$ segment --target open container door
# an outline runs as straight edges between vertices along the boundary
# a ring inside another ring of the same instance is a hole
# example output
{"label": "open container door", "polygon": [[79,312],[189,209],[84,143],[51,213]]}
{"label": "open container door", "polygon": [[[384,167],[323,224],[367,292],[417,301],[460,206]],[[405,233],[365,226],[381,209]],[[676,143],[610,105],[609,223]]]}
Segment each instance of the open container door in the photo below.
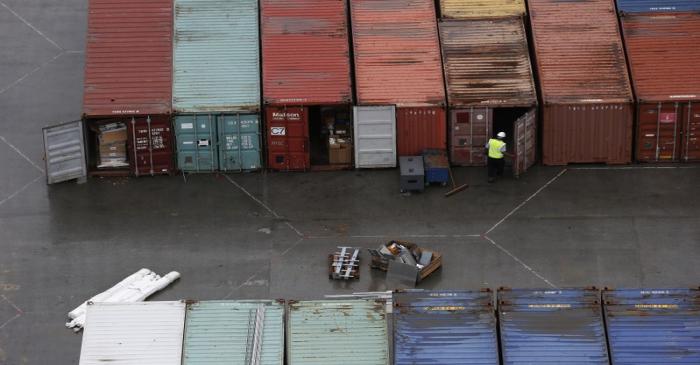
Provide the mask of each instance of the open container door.
{"label": "open container door", "polygon": [[527,171],[536,161],[537,132],[536,113],[536,109],[533,108],[516,120],[514,126],[514,131],[515,159],[513,162],[513,173],[516,178]]}
{"label": "open container door", "polygon": [[396,137],[396,112],[394,106],[355,106],[354,111],[355,164],[356,168],[392,168],[396,167],[397,150]]}
{"label": "open container door", "polygon": [[70,180],[76,179],[78,183],[85,183],[87,174],[84,133],[82,121],[73,121],[43,128],[43,132],[47,181],[48,184],[52,184]]}

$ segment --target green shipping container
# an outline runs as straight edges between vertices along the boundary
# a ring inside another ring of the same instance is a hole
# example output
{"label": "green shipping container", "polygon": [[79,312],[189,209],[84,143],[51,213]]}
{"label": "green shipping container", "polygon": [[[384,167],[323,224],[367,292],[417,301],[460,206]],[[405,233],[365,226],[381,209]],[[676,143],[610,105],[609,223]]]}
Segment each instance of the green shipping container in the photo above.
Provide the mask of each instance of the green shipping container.
{"label": "green shipping container", "polygon": [[183,365],[208,364],[241,364],[282,365],[284,353],[284,325],[283,321],[284,305],[274,301],[201,301],[187,304],[183,353]]}
{"label": "green shipping container", "polygon": [[218,152],[216,148],[217,135],[216,132],[216,116],[205,114],[197,114],[195,115],[179,115],[174,118],[176,139],[177,141],[177,155],[178,167],[181,171],[190,172],[212,172],[218,169]]}
{"label": "green shipping container", "polygon": [[222,171],[232,171],[255,170],[261,168],[261,155],[260,116],[257,114],[237,114],[233,115],[220,115],[217,120],[218,137],[219,169]]}

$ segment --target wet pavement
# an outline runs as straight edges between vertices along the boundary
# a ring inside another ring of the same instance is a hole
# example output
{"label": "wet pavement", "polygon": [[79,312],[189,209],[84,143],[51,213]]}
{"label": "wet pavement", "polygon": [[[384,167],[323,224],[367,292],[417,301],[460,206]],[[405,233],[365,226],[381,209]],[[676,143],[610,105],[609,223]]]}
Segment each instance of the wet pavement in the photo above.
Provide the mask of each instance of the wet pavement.
{"label": "wet pavement", "polygon": [[68,183],[47,187],[43,175],[41,128],[52,123],[76,119],[80,116],[86,4],[84,0],[0,0],[0,215],[0,364],[76,364],[82,339],[63,326],[67,311],[144,266],[161,273],[177,269],[183,278],[152,299],[315,298],[328,294],[387,289],[384,273],[372,272],[363,262],[360,280],[346,283],[327,280],[326,256],[338,245],[373,247],[393,237],[419,242],[444,254],[444,268],[419,285],[424,288],[537,287],[604,286],[623,287],[652,286],[675,287],[697,286],[700,280],[700,196],[697,192],[700,170],[695,164],[662,168],[537,167],[518,180],[506,178],[495,184],[486,184],[485,168],[456,169],[456,180],[470,183],[470,188],[446,200],[443,195],[447,188],[431,187],[424,194],[403,195],[398,192],[398,170],[317,173],[263,173],[142,178],[92,179],[86,184]]}

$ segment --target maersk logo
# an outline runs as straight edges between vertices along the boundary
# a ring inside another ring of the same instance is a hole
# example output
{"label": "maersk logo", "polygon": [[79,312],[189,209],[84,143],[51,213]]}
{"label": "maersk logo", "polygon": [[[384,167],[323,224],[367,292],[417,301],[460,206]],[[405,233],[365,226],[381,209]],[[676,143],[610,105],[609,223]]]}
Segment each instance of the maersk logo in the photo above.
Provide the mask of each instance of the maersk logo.
{"label": "maersk logo", "polygon": [[273,119],[278,120],[301,120],[300,113],[286,112],[285,112],[273,112],[272,115]]}

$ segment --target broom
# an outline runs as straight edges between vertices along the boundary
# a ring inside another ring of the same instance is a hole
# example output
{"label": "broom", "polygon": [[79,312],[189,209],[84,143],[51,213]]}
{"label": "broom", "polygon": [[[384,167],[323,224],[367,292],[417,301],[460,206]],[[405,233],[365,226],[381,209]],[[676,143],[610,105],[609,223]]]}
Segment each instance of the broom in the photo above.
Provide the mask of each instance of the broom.
{"label": "broom", "polygon": [[448,167],[449,174],[452,184],[453,189],[449,191],[443,196],[447,197],[451,196],[468,188],[468,184],[464,184],[459,186],[456,185],[453,175],[451,167]]}

